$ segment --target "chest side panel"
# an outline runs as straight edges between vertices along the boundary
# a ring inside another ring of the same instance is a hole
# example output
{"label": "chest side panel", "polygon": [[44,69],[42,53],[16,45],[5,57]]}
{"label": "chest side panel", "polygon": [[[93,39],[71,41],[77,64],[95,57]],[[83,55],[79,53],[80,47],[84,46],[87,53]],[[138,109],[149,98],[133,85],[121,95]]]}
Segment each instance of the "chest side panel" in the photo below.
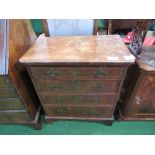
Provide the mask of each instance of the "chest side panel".
{"label": "chest side panel", "polygon": [[153,75],[144,75],[141,80],[140,82],[135,89],[136,89],[136,93],[134,95],[132,102],[133,102],[130,110],[130,114],[139,115],[154,115],[155,117],[155,75],[151,74]]}

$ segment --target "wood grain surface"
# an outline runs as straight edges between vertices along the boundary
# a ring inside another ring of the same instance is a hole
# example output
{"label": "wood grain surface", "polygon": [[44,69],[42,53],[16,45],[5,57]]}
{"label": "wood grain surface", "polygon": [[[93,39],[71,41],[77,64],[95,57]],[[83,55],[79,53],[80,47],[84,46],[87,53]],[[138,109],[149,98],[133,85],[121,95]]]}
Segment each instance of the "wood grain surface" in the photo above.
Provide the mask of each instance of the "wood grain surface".
{"label": "wood grain surface", "polygon": [[77,63],[81,62],[86,63],[97,63],[99,62],[104,63],[125,63],[125,64],[129,63],[134,63],[135,59],[128,49],[122,41],[119,35],[104,35],[102,36],[88,36],[66,37],[45,37],[39,38],[36,42],[24,55],[19,61],[23,63]]}

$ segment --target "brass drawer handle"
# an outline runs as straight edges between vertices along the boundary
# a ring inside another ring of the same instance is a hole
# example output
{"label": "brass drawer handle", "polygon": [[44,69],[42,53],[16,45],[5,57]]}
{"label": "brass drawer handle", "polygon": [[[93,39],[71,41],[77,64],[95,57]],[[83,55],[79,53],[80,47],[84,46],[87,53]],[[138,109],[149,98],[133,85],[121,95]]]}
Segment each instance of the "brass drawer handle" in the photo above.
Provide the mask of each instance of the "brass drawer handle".
{"label": "brass drawer handle", "polygon": [[100,102],[100,97],[96,96],[94,96],[91,100],[92,103],[96,104],[96,103]]}
{"label": "brass drawer handle", "polygon": [[50,84],[50,89],[53,91],[58,91],[62,89],[62,88],[61,84],[57,83],[52,83],[54,84]]}
{"label": "brass drawer handle", "polygon": [[79,76],[79,71],[76,69],[72,69],[71,72],[72,77],[76,78],[77,77]]}
{"label": "brass drawer handle", "polygon": [[78,108],[75,109],[76,113],[79,114],[83,112],[83,109],[82,109],[78,107]]}
{"label": "brass drawer handle", "polygon": [[95,109],[91,110],[89,112],[90,117],[91,116],[98,116],[102,113],[100,112]]}
{"label": "brass drawer handle", "polygon": [[81,85],[79,81],[75,81],[72,83],[73,89],[74,90],[79,91],[80,89],[80,85]]}
{"label": "brass drawer handle", "polygon": [[93,83],[92,90],[93,91],[102,91],[103,87],[103,84],[102,84],[98,82],[97,81],[94,85]]}
{"label": "brass drawer handle", "polygon": [[46,75],[50,76],[51,77],[58,77],[60,74],[58,70],[54,69],[48,69],[50,70],[46,70]]}
{"label": "brass drawer handle", "polygon": [[54,99],[55,104],[56,103],[60,103],[64,101],[64,97],[62,96],[56,96]]}
{"label": "brass drawer handle", "polygon": [[81,104],[83,99],[82,96],[76,95],[78,96],[73,96],[72,98],[75,102],[80,104],[80,102]]}
{"label": "brass drawer handle", "polygon": [[94,73],[94,77],[97,78],[101,78],[106,76],[107,74],[107,72],[100,68],[99,68],[95,70]]}
{"label": "brass drawer handle", "polygon": [[67,110],[63,108],[61,108],[57,110],[57,113],[63,115],[67,113]]}

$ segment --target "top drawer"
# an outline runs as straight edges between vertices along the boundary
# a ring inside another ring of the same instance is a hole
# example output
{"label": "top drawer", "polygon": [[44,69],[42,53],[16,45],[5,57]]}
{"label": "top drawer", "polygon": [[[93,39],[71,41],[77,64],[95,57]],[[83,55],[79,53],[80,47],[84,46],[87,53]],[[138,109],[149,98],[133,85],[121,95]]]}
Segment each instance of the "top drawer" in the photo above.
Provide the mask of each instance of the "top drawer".
{"label": "top drawer", "polygon": [[123,72],[124,67],[32,67],[30,68],[32,75],[32,76],[37,77],[43,77],[55,79],[81,79],[79,80],[86,79],[116,79],[114,80],[119,79],[117,80],[121,79]]}

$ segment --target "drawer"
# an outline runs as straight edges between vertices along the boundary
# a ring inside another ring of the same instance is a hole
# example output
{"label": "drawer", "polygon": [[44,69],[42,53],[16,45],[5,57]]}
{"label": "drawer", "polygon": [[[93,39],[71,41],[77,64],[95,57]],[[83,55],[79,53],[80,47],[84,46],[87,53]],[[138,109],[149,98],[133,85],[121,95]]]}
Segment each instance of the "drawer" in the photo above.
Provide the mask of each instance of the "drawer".
{"label": "drawer", "polygon": [[116,94],[95,94],[89,93],[90,94],[83,93],[85,94],[75,93],[70,93],[56,94],[44,93],[40,93],[41,100],[43,104],[62,105],[108,105],[112,106],[114,103],[116,96]]}
{"label": "drawer", "polygon": [[12,88],[13,86],[11,81],[8,76],[0,76],[0,88]]}
{"label": "drawer", "polygon": [[30,69],[33,76],[34,77],[41,77],[53,79],[121,79],[123,72],[124,68],[122,67],[31,67]]}
{"label": "drawer", "polygon": [[16,90],[13,88],[0,88],[0,98],[17,98],[18,96]]}
{"label": "drawer", "polygon": [[22,123],[32,121],[31,117],[30,116],[27,112],[19,112],[21,111],[17,112],[6,112],[0,111],[0,123]]}
{"label": "drawer", "polygon": [[44,105],[43,107],[47,116],[52,117],[74,117],[91,118],[103,118],[101,117],[105,118],[105,117],[107,118],[112,117],[112,107],[95,107],[91,106],[93,107],[85,106],[46,106]]}
{"label": "drawer", "polygon": [[0,97],[0,110],[24,110],[25,109],[22,103],[19,98],[9,98],[1,99]]}
{"label": "drawer", "polygon": [[62,81],[54,80],[38,80],[36,81],[37,85],[37,89],[38,91],[53,92],[94,92],[111,93],[115,93],[117,92],[120,81],[114,80],[95,81],[87,80],[77,81],[79,80],[60,80]]}

